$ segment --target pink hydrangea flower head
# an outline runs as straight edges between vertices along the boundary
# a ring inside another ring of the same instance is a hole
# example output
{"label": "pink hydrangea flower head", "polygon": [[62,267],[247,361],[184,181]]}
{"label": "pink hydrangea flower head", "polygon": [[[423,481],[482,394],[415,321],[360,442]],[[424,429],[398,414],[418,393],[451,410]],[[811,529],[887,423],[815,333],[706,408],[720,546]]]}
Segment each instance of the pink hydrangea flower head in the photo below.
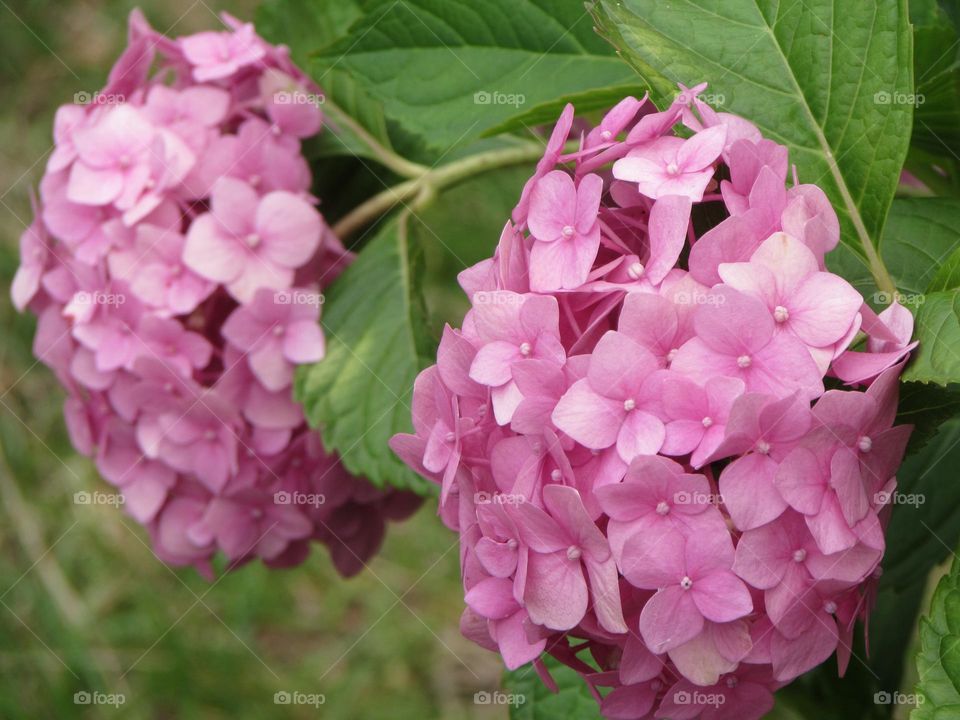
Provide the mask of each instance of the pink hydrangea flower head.
{"label": "pink hydrangea flower head", "polygon": [[[221,552],[233,566],[258,558],[274,568],[302,563],[313,543],[325,544],[341,574],[358,573],[381,543],[386,523],[409,515],[419,502],[411,493],[381,490],[349,474],[308,427],[289,387],[296,367],[322,359],[325,339],[318,323],[323,289],[351,259],[326,227],[308,191],[312,178],[299,141],[321,131],[322,115],[315,105],[276,103],[278,92],[319,97],[319,91],[282,51],[259,39],[252,26],[225,16],[226,30],[172,40],[153,31],[138,11],[130,19],[130,41],[101,95],[117,102],[64,106],[55,114],[54,147],[41,182],[34,222],[21,238],[21,264],[10,290],[15,306],[39,315],[34,351],[68,390],[64,416],[76,450],[94,458],[100,474],[124,496],[126,512],[148,529],[158,556],[170,563],[194,565],[209,577],[214,555]],[[563,366],[563,350],[557,338],[555,364]]]}
{"label": "pink hydrangea flower head", "polygon": [[[789,153],[745,119],[713,110],[698,98],[704,86],[684,88],[666,111],[627,97],[584,133],[579,149],[563,154],[574,119],[567,106],[491,257],[460,274],[471,305],[460,330],[446,328],[435,365],[421,372],[413,389],[413,433],[394,436],[391,446],[412,468],[441,485],[439,516],[459,534],[466,607],[460,626],[467,638],[500,654],[510,669],[532,661],[549,686],[551,679],[538,658],[545,651],[583,676],[606,718],[760,719],[773,707],[773,692],[836,653],[842,669],[851,657],[855,623],[869,614],[869,586],[883,558],[886,511],[911,427],[894,425],[898,376],[912,348],[912,316],[895,303],[877,316],[848,282],[825,269],[824,257],[839,241],[839,222],[825,194],[814,185],[788,185]],[[684,701],[696,691],[721,699],[715,707]],[[673,131],[679,122],[693,134],[685,140]]]}

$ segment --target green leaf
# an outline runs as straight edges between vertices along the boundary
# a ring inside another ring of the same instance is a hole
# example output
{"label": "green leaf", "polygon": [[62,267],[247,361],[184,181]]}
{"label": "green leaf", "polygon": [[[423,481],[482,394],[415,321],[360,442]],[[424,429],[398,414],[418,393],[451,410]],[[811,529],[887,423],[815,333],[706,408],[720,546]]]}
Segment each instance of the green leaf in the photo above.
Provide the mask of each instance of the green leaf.
{"label": "green leaf", "polygon": [[436,158],[527,109],[568,94],[636,81],[634,75],[593,32],[591,18],[580,3],[567,0],[426,0],[370,0],[371,12],[351,28],[350,35],[324,51],[317,64],[350,74],[383,104],[392,134],[395,128],[403,135],[417,137],[426,155]]}
{"label": "green leaf", "polygon": [[915,323],[915,337],[921,342],[903,376],[903,380],[946,385],[960,380],[960,288],[947,291],[926,294],[916,314]]}
{"label": "green leaf", "polygon": [[911,0],[910,14],[914,29],[914,65],[917,103],[912,141],[915,146],[939,158],[941,164],[945,159],[951,162],[960,152],[960,46],[957,42],[957,28],[936,0]]}
{"label": "green leaf", "polygon": [[310,53],[332,43],[345,35],[351,25],[363,15],[358,0],[263,0],[256,11],[256,25],[258,33],[271,42],[285,44],[290,48],[293,61],[303,68],[307,67]]}
{"label": "green leaf", "polygon": [[563,665],[549,656],[542,657],[558,687],[558,692],[554,693],[545,686],[531,665],[526,665],[514,671],[506,672],[503,679],[504,693],[516,700],[510,707],[510,720],[600,720],[598,704],[590,693],[584,680],[573,670]]}
{"label": "green leaf", "polygon": [[349,471],[369,478],[375,485],[407,488],[423,493],[433,486],[408,469],[388,448],[388,439],[397,432],[411,432],[410,403],[414,378],[423,365],[423,309],[415,277],[418,273],[419,251],[409,241],[405,214],[386,221],[352,264],[327,291],[321,319],[328,344],[325,359],[298,372],[294,393],[311,424],[319,428],[327,448],[338,452]]}
{"label": "green leaf", "polygon": [[894,201],[884,234],[882,248],[883,256],[901,291],[907,293],[916,294],[955,287],[939,276],[938,269],[951,254],[960,247],[960,201],[944,198],[902,198]]}
{"label": "green leaf", "polygon": [[960,717],[960,563],[955,558],[950,573],[942,578],[934,593],[928,615],[921,619],[920,632],[921,648],[917,658],[919,677],[917,688],[921,701],[911,714],[911,720],[937,720]]}
{"label": "green leaf", "polygon": [[902,382],[900,386],[900,400],[897,410],[896,424],[912,424],[915,428],[911,435],[907,450],[908,456],[921,448],[934,437],[944,422],[951,418],[960,414],[960,384],[951,384],[945,388],[918,382]]}
{"label": "green leaf", "polygon": [[902,100],[912,92],[912,42],[905,0],[838,3],[832,0],[730,2],[722,0],[603,0],[597,16],[603,31],[652,88],[654,96],[664,103],[676,93],[676,81],[689,86],[709,80],[721,109],[741,115],[757,125],[766,136],[789,147],[801,181],[820,184],[830,197],[840,217],[844,242],[886,283],[874,248],[879,242],[887,212],[898,183],[911,132],[912,105]]}

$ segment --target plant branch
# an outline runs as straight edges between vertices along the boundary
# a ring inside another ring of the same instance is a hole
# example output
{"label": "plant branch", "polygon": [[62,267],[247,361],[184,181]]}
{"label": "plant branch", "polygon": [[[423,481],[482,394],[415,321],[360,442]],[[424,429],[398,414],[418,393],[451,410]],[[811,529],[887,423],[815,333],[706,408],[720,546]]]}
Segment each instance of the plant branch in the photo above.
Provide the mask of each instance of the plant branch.
{"label": "plant branch", "polygon": [[418,206],[426,203],[441,189],[454,185],[476,175],[494,169],[540,159],[544,151],[542,144],[526,143],[522,146],[494,150],[470,156],[426,172],[418,177],[389,188],[367,200],[338,221],[332,228],[337,237],[344,238],[372,222],[398,204],[404,204],[412,198],[419,198]]}

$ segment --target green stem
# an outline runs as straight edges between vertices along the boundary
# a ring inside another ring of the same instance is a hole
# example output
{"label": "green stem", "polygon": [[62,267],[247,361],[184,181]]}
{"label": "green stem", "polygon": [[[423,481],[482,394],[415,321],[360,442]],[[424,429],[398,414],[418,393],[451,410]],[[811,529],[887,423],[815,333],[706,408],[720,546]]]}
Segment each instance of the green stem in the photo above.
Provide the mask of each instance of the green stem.
{"label": "green stem", "polygon": [[337,106],[333,106],[335,111],[334,118],[334,123],[346,127],[373,151],[379,161],[386,167],[402,177],[411,178],[418,178],[428,173],[430,169],[426,166],[405,159],[382,144],[361,125],[350,116]]}
{"label": "green stem", "polygon": [[404,204],[413,197],[418,199],[417,206],[427,203],[438,191],[490,170],[536,160],[543,155],[544,150],[541,144],[527,143],[522,146],[479,153],[428,171],[416,178],[389,188],[367,200],[338,221],[332,228],[337,237],[345,238],[357,230],[369,224],[398,204]]}

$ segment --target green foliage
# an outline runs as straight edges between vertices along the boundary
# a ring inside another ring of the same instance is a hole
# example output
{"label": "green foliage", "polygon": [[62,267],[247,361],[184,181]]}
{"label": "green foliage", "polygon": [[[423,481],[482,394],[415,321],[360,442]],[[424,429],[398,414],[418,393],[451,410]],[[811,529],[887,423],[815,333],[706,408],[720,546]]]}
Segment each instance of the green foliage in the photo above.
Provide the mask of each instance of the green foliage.
{"label": "green foliage", "polygon": [[394,433],[411,430],[410,405],[414,377],[425,364],[424,316],[417,275],[421,258],[418,248],[410,242],[406,215],[384,222],[362,253],[327,291],[321,320],[328,344],[324,361],[299,370],[294,391],[312,425],[320,427],[327,448],[338,452],[348,470],[370,479],[375,485],[408,488],[425,494],[431,485],[411,471],[392,452],[386,443]]}
{"label": "green foliage", "polygon": [[600,717],[597,702],[590,693],[586,682],[575,672],[547,655],[545,663],[559,690],[555,693],[544,685],[532,665],[526,665],[514,671],[505,673],[503,681],[504,692],[516,699],[510,710],[510,720],[596,720]]}
{"label": "green foliage", "polygon": [[590,17],[579,3],[566,0],[486,0],[482,3],[465,0],[371,0],[369,13],[352,27],[349,35],[323,51],[316,61],[321,74],[329,69],[350,74],[363,89],[382,102],[391,133],[416,143],[424,157],[438,158],[531,107],[555,101],[560,96],[635,81],[635,76],[594,33]]}
{"label": "green foliage", "polygon": [[919,674],[918,692],[922,700],[911,714],[911,720],[938,720],[960,716],[960,563],[955,559],[950,573],[942,578],[934,594],[928,615],[922,618],[920,626],[921,650],[917,659]]}

